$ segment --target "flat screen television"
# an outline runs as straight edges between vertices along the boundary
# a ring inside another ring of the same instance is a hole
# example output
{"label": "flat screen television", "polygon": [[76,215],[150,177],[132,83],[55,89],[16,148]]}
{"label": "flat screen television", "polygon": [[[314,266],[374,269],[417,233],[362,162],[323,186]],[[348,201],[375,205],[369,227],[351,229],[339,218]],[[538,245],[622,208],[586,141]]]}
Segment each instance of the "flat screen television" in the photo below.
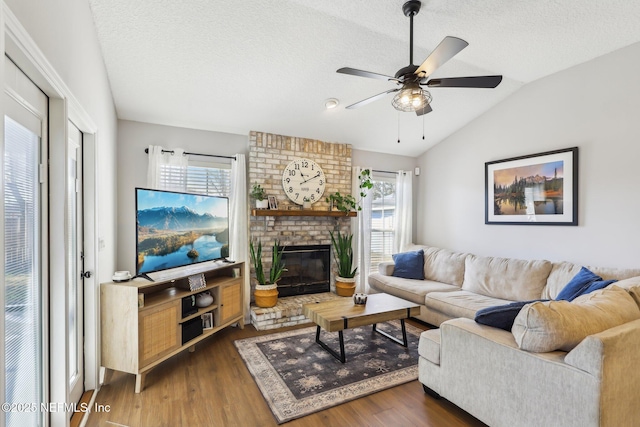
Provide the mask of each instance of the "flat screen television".
{"label": "flat screen television", "polygon": [[223,259],[229,256],[229,200],[225,197],[212,196],[151,189],[136,188],[136,274],[140,275],[213,260]]}

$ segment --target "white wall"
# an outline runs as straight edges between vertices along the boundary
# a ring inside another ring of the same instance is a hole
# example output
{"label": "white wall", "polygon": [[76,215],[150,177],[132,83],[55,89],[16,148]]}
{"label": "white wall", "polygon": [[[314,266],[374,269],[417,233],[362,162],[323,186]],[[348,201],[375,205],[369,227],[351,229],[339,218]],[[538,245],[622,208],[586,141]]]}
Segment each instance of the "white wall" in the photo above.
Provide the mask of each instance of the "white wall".
{"label": "white wall", "polygon": [[[640,78],[640,42],[628,47],[527,85],[503,102],[458,132],[428,151],[419,158],[422,173],[420,180],[418,242],[485,255],[572,261],[580,264],[617,267],[638,267],[640,263],[640,193],[638,189],[640,182]],[[579,226],[525,226],[484,224],[484,162],[564,148],[579,146]]]}
{"label": "white wall", "polygon": [[147,187],[147,178],[148,156],[143,150],[150,145],[159,145],[168,149],[177,148],[182,148],[189,152],[227,156],[232,156],[238,153],[248,155],[248,136],[159,125],[132,121],[120,120],[118,124],[118,241],[117,262],[118,270],[128,270],[135,273],[135,187]]}
{"label": "white wall", "polygon": [[[18,19],[50,63],[97,126],[98,188],[98,225],[101,248],[98,254],[99,277],[98,281],[109,281],[115,265],[115,247],[116,243],[115,222],[115,164],[117,119],[108,80],[88,3],[83,0],[4,0],[8,7]],[[64,226],[52,224],[52,227]]]}

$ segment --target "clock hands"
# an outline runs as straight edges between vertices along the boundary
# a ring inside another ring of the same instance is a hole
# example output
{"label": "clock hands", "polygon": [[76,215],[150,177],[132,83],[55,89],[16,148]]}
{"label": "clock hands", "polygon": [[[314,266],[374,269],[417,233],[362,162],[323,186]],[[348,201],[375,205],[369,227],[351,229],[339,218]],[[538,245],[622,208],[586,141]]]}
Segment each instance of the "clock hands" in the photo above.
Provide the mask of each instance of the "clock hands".
{"label": "clock hands", "polygon": [[301,184],[303,184],[309,181],[319,177],[321,176],[321,172],[319,170],[317,174],[318,175],[316,175],[301,182]]}

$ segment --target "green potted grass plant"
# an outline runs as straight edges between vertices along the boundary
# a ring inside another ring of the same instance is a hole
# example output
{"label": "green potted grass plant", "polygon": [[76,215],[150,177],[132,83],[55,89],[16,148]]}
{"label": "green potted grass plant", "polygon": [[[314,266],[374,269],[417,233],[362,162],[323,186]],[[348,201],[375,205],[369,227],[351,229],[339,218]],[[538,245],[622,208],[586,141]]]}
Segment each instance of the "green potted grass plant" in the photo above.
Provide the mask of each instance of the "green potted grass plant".
{"label": "green potted grass plant", "polygon": [[262,244],[259,239],[256,246],[252,240],[250,243],[250,256],[254,267],[256,284],[254,294],[255,302],[258,307],[266,308],[276,306],[278,297],[277,283],[280,279],[283,272],[287,270],[282,259],[283,248],[278,251],[279,241],[275,239],[272,250],[272,261],[268,279],[265,275],[262,262]]}
{"label": "green potted grass plant", "polygon": [[336,295],[350,297],[354,294],[356,285],[355,278],[357,271],[357,267],[353,267],[354,256],[352,246],[353,234],[341,234],[339,230],[335,236],[332,231],[330,233],[334,254],[334,258],[336,262],[338,275],[336,278]]}

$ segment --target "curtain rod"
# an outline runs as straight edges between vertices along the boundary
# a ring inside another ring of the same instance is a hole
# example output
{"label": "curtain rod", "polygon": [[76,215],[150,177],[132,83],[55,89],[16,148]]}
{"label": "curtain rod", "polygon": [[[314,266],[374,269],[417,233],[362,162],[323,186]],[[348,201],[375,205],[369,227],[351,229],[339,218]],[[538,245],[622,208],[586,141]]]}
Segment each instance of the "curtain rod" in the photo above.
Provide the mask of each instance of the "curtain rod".
{"label": "curtain rod", "polygon": [[[396,171],[390,171],[380,170],[376,170],[372,169],[372,172],[383,173],[394,174],[399,173]],[[406,172],[403,172],[403,174],[406,174]]]}
{"label": "curtain rod", "polygon": [[[236,160],[236,156],[226,156],[207,154],[188,152],[184,152],[184,155],[193,155],[209,157],[222,158]],[[173,154],[175,152],[172,150],[164,150],[163,148],[162,153],[169,153]],[[148,148],[145,148],[144,152],[148,154],[149,150]]]}

